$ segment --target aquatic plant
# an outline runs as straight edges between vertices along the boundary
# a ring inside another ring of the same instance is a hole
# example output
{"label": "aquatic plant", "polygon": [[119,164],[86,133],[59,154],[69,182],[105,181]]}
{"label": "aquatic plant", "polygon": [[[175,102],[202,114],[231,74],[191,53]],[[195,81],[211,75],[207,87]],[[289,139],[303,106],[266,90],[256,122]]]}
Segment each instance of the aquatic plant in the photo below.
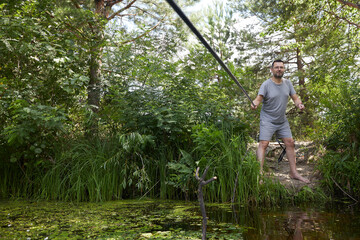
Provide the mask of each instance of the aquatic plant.
{"label": "aquatic plant", "polygon": [[[0,231],[0,238],[5,239],[124,239],[201,239],[201,228],[199,225],[201,218],[198,211],[198,204],[193,202],[159,201],[143,201],[131,200],[123,201],[111,201],[104,203],[76,203],[54,202],[26,202],[24,201],[0,202],[0,223],[2,227]],[[235,224],[224,222],[217,222],[209,219],[209,223],[210,227],[208,235],[208,239],[242,239],[242,234],[245,228]]]}
{"label": "aquatic plant", "polygon": [[313,202],[321,203],[330,202],[331,199],[326,194],[320,187],[313,189],[309,188],[311,187],[305,186],[297,193],[292,195],[293,197],[293,201],[296,203],[308,203],[310,202],[315,203]]}

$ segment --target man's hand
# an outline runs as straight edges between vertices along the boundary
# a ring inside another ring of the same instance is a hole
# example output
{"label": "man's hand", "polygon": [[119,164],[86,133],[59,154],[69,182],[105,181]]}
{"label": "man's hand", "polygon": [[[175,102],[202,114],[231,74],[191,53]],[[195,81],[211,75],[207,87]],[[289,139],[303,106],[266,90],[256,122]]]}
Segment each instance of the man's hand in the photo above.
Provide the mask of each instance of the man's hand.
{"label": "man's hand", "polygon": [[298,106],[299,110],[301,110],[301,111],[305,109],[305,106],[301,103],[299,103]]}
{"label": "man's hand", "polygon": [[305,109],[305,107],[298,96],[296,95],[298,94],[294,94],[290,97],[293,99],[295,106],[299,108],[300,111],[301,109],[301,111]]}
{"label": "man's hand", "polygon": [[254,100],[251,105],[251,109],[256,110],[259,105],[263,100],[263,96],[262,95],[258,95]]}

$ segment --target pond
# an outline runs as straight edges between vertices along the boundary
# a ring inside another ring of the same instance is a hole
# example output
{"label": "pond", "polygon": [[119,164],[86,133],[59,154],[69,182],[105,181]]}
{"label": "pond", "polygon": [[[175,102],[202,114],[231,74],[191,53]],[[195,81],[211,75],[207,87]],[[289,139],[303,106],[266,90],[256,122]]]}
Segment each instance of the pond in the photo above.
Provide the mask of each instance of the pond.
{"label": "pond", "polygon": [[[197,202],[166,201],[156,200],[131,200],[100,203],[84,203],[9,201],[2,200],[0,204],[0,239],[201,239],[201,214]],[[245,208],[228,204],[206,204],[208,216],[208,239],[304,239],[308,240],[331,239],[360,239],[360,218],[358,206],[336,205],[318,207],[286,207],[267,210]]]}

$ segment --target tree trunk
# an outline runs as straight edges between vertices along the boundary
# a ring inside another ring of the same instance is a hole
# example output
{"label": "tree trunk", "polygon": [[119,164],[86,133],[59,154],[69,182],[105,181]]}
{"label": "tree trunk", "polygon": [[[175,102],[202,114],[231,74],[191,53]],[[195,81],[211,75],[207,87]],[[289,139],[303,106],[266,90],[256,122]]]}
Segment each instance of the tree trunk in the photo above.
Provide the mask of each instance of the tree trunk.
{"label": "tree trunk", "polygon": [[89,71],[89,75],[90,79],[87,90],[88,100],[88,104],[92,112],[91,116],[89,118],[89,123],[87,126],[86,132],[88,136],[95,136],[98,132],[98,119],[97,114],[99,110],[100,104],[101,79],[101,63],[102,65],[101,58],[101,49],[97,49],[96,47],[91,50],[90,62]]}
{"label": "tree trunk", "polygon": [[297,65],[297,69],[300,74],[299,78],[299,82],[300,90],[299,95],[302,101],[305,102],[306,102],[306,95],[305,78],[303,72],[304,74],[304,65],[302,61],[300,49],[298,48],[297,47],[296,53]]}
{"label": "tree trunk", "polygon": [[301,56],[301,52],[299,48],[297,48],[296,52],[296,56],[297,62],[296,60],[297,65],[297,69],[299,73],[299,87],[300,85],[299,95],[301,100],[305,106],[304,114],[301,117],[301,124],[304,126],[313,126],[313,122],[311,116],[310,110],[308,102],[309,99],[306,90],[305,78],[304,71],[304,66],[303,61]]}
{"label": "tree trunk", "polygon": [[[99,110],[100,106],[101,94],[101,81],[102,75],[101,71],[102,63],[102,56],[103,50],[102,43],[104,39],[104,30],[101,24],[94,23],[96,24],[90,26],[92,31],[93,37],[91,45],[90,54],[89,77],[89,82],[87,90],[88,99],[87,101],[92,113],[90,117],[87,125],[86,134],[89,136],[93,136],[97,135],[98,131],[98,118],[97,114]],[[95,6],[95,13],[97,17],[106,18],[109,12],[106,8],[105,4],[105,0],[94,0]]]}

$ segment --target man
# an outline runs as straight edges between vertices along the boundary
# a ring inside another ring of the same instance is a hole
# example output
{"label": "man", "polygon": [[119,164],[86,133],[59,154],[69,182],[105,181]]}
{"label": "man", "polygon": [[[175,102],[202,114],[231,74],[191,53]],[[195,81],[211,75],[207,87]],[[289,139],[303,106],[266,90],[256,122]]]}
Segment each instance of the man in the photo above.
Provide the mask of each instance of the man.
{"label": "man", "polygon": [[286,146],[286,152],[290,167],[290,177],[297,180],[307,183],[311,182],[302,176],[297,172],[296,165],[295,145],[294,142],[288,121],[285,114],[289,96],[291,97],[297,107],[301,110],[305,108],[301,101],[297,95],[292,84],[289,80],[283,79],[285,68],[283,60],[276,60],[272,63],[271,70],[273,76],[262,84],[259,90],[258,95],[253,102],[252,109],[256,110],[261,102],[263,103],[260,115],[260,132],[258,149],[256,153],[257,157],[260,162],[260,171],[263,172],[263,166],[265,157],[266,149],[274,133],[276,133],[278,138],[282,139]]}

